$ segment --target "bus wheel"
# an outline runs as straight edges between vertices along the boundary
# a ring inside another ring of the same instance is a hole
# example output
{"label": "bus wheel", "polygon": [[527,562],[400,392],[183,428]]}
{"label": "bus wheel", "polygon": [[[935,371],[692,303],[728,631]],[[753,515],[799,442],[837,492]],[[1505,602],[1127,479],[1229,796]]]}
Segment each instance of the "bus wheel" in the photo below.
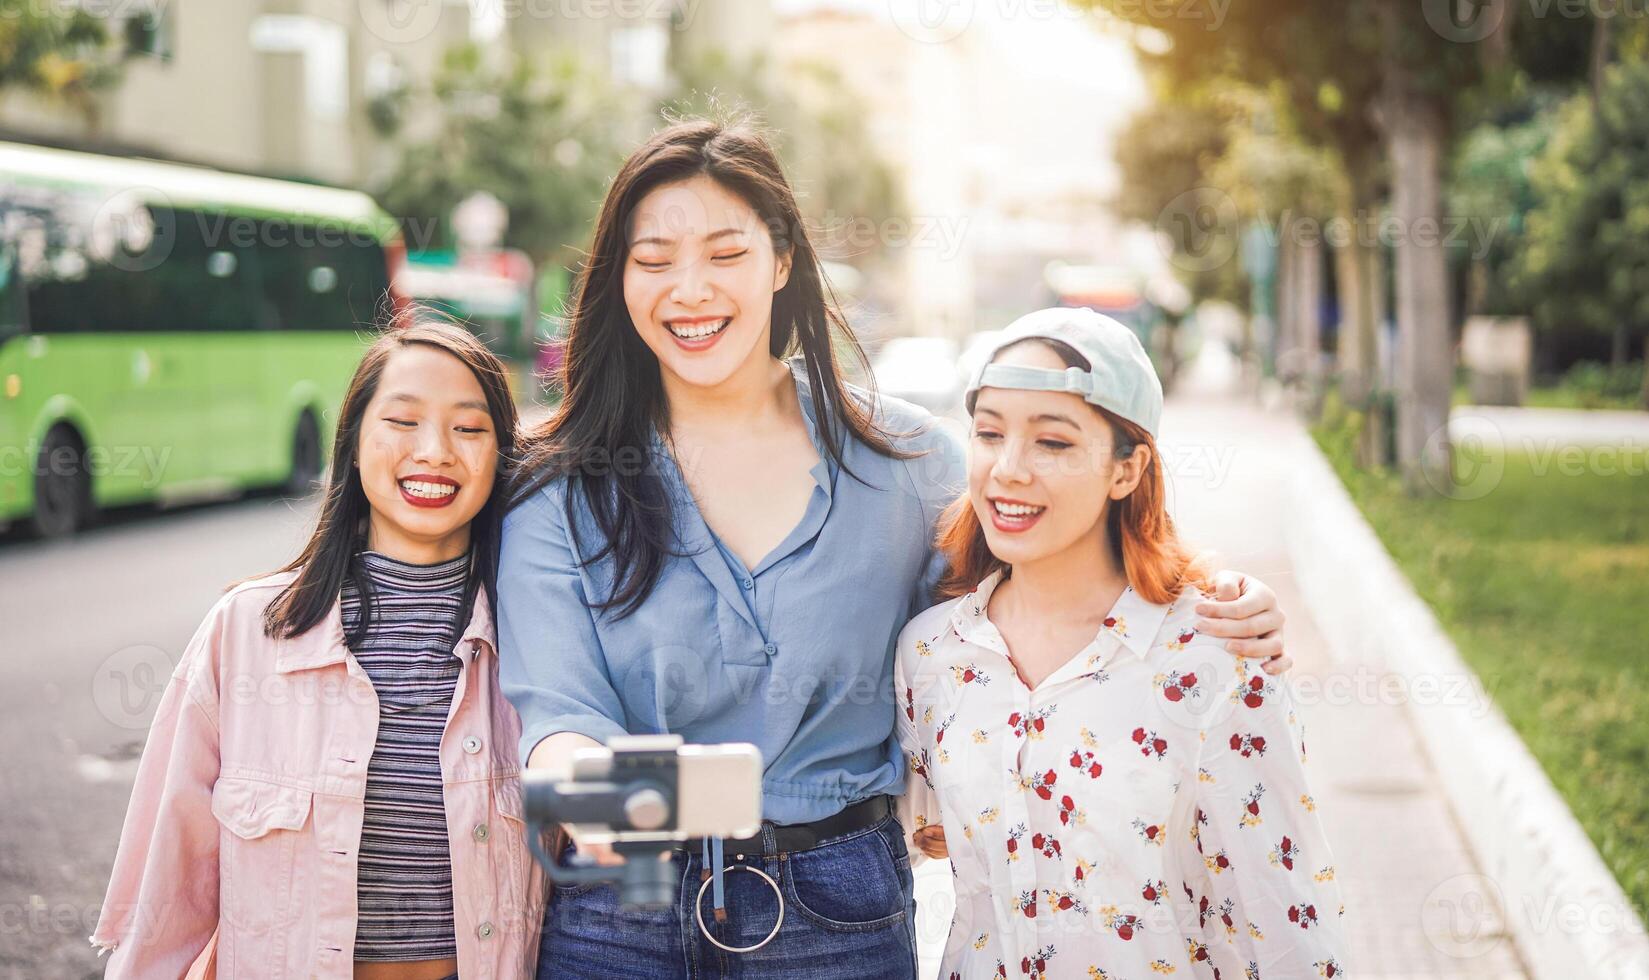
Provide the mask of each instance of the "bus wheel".
{"label": "bus wheel", "polygon": [[48,432],[41,448],[35,475],[35,499],[32,522],[35,531],[40,537],[51,538],[67,536],[86,526],[93,516],[90,475],[87,470],[85,448],[78,434],[70,426],[58,425]]}
{"label": "bus wheel", "polygon": [[319,427],[312,413],[306,410],[300,416],[294,432],[292,446],[292,468],[285,488],[287,493],[294,496],[305,496],[312,492],[321,478],[322,468],[322,459]]}

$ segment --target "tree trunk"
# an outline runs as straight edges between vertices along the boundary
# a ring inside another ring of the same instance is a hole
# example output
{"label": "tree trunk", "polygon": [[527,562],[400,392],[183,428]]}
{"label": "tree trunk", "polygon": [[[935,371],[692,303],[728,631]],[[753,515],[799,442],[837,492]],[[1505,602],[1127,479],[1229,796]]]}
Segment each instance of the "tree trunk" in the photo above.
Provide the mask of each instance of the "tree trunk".
{"label": "tree trunk", "polygon": [[1629,329],[1624,323],[1615,325],[1611,338],[1611,355],[1610,366],[1612,374],[1617,374],[1624,369],[1627,362],[1629,349]]}
{"label": "tree trunk", "polygon": [[1297,279],[1296,245],[1286,227],[1280,227],[1278,232],[1276,288],[1276,311],[1275,326],[1268,348],[1263,355],[1265,374],[1286,382],[1293,363],[1292,353],[1297,315],[1296,283]]}
{"label": "tree trunk", "polygon": [[1313,238],[1299,243],[1296,259],[1298,266],[1296,277],[1298,307],[1295,320],[1294,351],[1294,371],[1296,378],[1296,405],[1314,420],[1320,416],[1321,400],[1322,301],[1324,292],[1322,243],[1320,239]]}
{"label": "tree trunk", "polygon": [[1339,218],[1351,231],[1351,236],[1334,254],[1341,315],[1336,354],[1342,403],[1363,415],[1357,448],[1358,464],[1367,470],[1385,465],[1385,424],[1376,396],[1380,386],[1377,333],[1381,317],[1383,287],[1377,242],[1372,233],[1377,221],[1372,161],[1367,155],[1350,153],[1342,154],[1346,178],[1338,199]]}
{"label": "tree trunk", "polygon": [[1593,11],[1593,31],[1590,45],[1588,74],[1590,99],[1594,116],[1599,112],[1604,73],[1610,59],[1612,32],[1616,12],[1612,3],[1609,10],[1605,12]]}
{"label": "tree trunk", "polygon": [[1400,233],[1395,253],[1397,345],[1396,368],[1397,459],[1405,486],[1411,494],[1443,493],[1451,486],[1451,452],[1447,429],[1454,369],[1453,347],[1449,319],[1448,275],[1442,242],[1441,183],[1445,128],[1444,112],[1437,96],[1425,94],[1410,64],[1400,55],[1395,33],[1403,28],[1408,8],[1389,2],[1385,7],[1387,34],[1385,46],[1385,89],[1382,108],[1392,187],[1392,213]]}
{"label": "tree trunk", "polygon": [[1645,332],[1643,357],[1644,375],[1640,396],[1640,405],[1644,410],[1649,410],[1649,332]]}

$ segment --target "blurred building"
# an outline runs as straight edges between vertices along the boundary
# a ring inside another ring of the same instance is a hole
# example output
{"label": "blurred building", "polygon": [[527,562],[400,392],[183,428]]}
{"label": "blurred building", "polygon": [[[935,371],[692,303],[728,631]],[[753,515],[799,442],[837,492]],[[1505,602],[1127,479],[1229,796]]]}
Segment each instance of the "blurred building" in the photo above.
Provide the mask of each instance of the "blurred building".
{"label": "blurred building", "polygon": [[878,229],[898,281],[894,289],[897,323],[891,333],[961,337],[974,328],[973,244],[967,228],[973,217],[969,192],[969,107],[978,76],[968,70],[973,39],[967,32],[947,43],[922,43],[901,30],[895,22],[877,12],[848,5],[822,4],[792,9],[780,18],[772,47],[781,73],[807,63],[823,63],[835,70],[867,110],[866,124],[872,145],[902,176],[901,192],[910,222]]}
{"label": "blurred building", "polygon": [[672,58],[693,59],[719,53],[739,63],[769,53],[778,22],[772,0],[680,0],[682,13],[676,20],[676,40],[672,53]]}
{"label": "blurred building", "polygon": [[521,56],[530,59],[574,52],[584,64],[622,86],[631,86],[644,90],[661,90],[666,83],[672,26],[672,4],[651,2],[603,7],[598,17],[589,4],[525,4],[507,10],[501,28],[507,43]]}
{"label": "blurred building", "polygon": [[109,33],[127,43],[123,81],[99,97],[90,119],[16,92],[0,103],[0,123],[11,137],[72,144],[83,148],[158,156],[236,169],[360,186],[383,164],[383,148],[369,121],[369,104],[432,74],[445,48],[470,38],[470,10],[465,0],[409,5],[393,0],[245,0],[231,3],[195,2],[117,5]]}
{"label": "blurred building", "polygon": [[[21,92],[0,97],[0,129],[7,138],[65,144],[87,149],[162,157],[248,171],[366,187],[393,165],[393,149],[371,123],[376,110],[392,104],[406,110],[398,96],[433,77],[447,48],[472,39],[504,45],[527,57],[568,50],[622,86],[649,93],[665,89],[673,60],[720,51],[741,59],[767,47],[775,22],[769,0],[647,0],[601,4],[491,0],[189,0],[111,5],[110,35],[126,44],[123,81],[100,96],[86,117]],[[399,120],[402,132],[413,136],[434,120],[415,115]]]}
{"label": "blurred building", "polygon": [[903,173],[903,196],[912,219],[910,240],[887,242],[902,252],[903,333],[955,336],[996,326],[1049,300],[1041,271],[1054,260],[1133,266],[1139,243],[1114,221],[1106,202],[1115,187],[1114,136],[1147,95],[1127,39],[1106,33],[1105,20],[1072,5],[999,4],[932,5],[939,27],[914,14],[915,7],[848,0],[785,0],[774,47],[782,63],[826,62],[837,70],[866,106],[872,143]]}
{"label": "blurred building", "polygon": [[530,58],[570,50],[618,85],[655,93],[667,87],[672,65],[716,53],[741,61],[767,49],[776,22],[769,0],[641,0],[628,4],[597,5],[526,3],[508,11],[501,29],[517,53]]}

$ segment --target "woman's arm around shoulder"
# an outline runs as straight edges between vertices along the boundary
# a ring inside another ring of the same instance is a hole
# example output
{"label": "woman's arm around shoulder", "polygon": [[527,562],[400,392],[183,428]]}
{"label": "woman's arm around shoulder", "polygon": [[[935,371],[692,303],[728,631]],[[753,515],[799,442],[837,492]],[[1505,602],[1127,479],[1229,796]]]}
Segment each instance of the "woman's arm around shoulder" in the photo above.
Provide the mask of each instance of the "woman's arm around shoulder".
{"label": "woman's arm around shoulder", "polygon": [[930,607],[905,626],[896,642],[895,669],[896,735],[907,770],[905,795],[901,798],[900,819],[908,837],[908,843],[914,846],[913,859],[918,865],[926,858],[941,858],[946,855],[941,809],[932,776],[931,761],[933,751],[931,718],[935,676],[930,660],[939,638],[948,628],[949,614],[958,599]]}

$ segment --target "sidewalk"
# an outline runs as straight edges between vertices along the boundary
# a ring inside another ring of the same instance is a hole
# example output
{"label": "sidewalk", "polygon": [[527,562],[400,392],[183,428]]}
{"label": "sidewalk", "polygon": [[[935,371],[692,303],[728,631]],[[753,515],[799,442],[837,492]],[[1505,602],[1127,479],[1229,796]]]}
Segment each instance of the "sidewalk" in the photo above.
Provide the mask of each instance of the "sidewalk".
{"label": "sidewalk", "polygon": [[1649,446],[1649,412],[1484,406],[1471,405],[1456,407],[1450,415],[1450,436],[1455,439],[1478,437],[1494,443],[1536,454],[1568,446],[1584,447],[1625,445],[1641,448]]}
{"label": "sidewalk", "polygon": [[[1356,696],[1301,705],[1311,757],[1310,777],[1335,854],[1352,946],[1344,965],[1351,976],[1378,978],[1523,978],[1525,974],[1509,936],[1474,926],[1487,918],[1480,907],[1479,875],[1433,771],[1418,744],[1405,707],[1378,696],[1380,676],[1374,669],[1336,659],[1307,615],[1286,550],[1283,529],[1288,518],[1290,459],[1305,437],[1298,423],[1284,412],[1268,412],[1230,393],[1231,370],[1211,344],[1212,357],[1204,357],[1165,412],[1162,446],[1169,468],[1170,503],[1183,536],[1194,545],[1216,551],[1218,564],[1260,577],[1276,591],[1288,616],[1287,647],[1296,661],[1290,679],[1312,683],[1333,678]],[[944,866],[927,866],[918,877],[918,897],[929,900],[918,921],[926,978],[935,974],[951,906]]]}

